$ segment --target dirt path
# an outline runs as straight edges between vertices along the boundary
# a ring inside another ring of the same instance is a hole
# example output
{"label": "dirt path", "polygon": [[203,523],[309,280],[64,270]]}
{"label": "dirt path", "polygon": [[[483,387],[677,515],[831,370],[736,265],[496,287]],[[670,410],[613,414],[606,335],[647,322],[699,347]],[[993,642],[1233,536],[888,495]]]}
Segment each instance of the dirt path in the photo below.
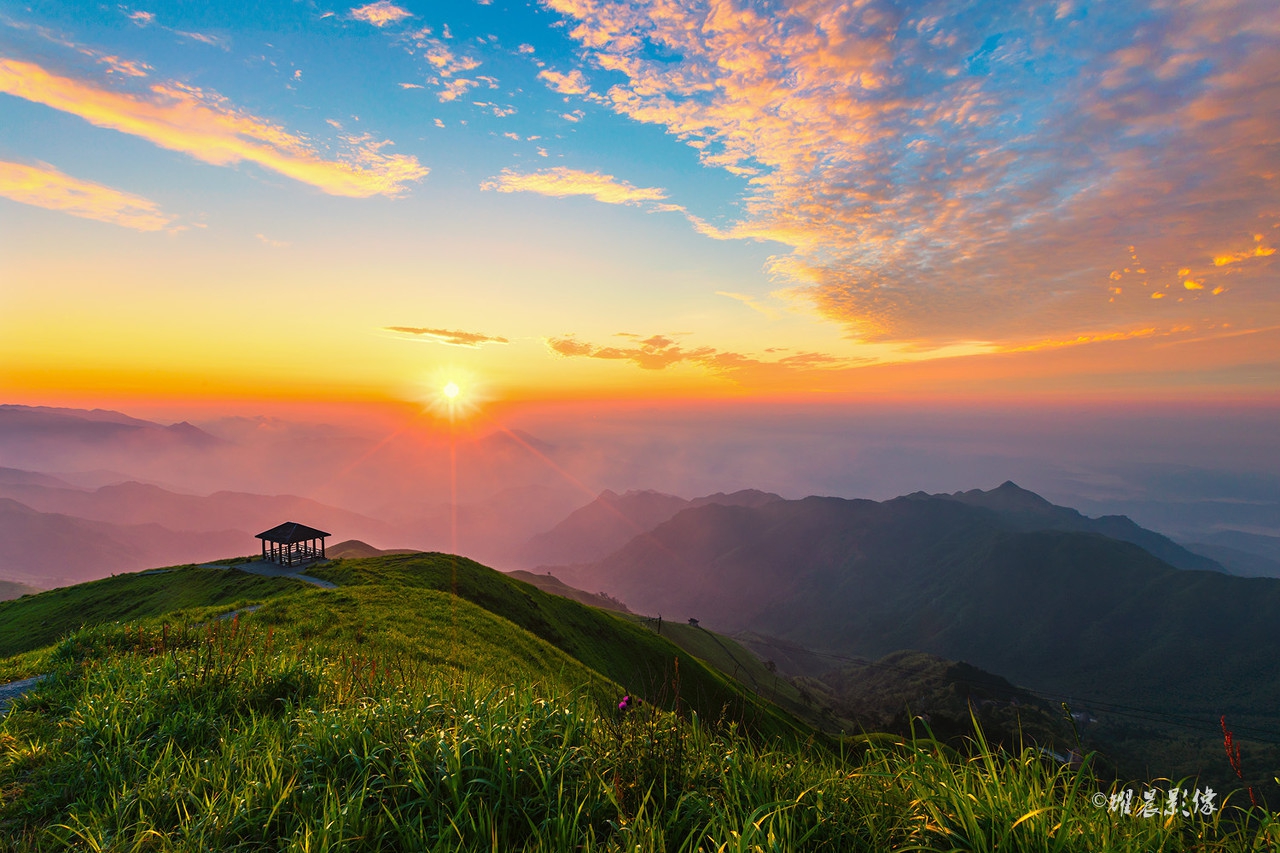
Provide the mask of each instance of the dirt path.
{"label": "dirt path", "polygon": [[198,567],[223,570],[234,569],[264,576],[290,578],[312,584],[322,588],[331,589],[336,588],[336,584],[303,574],[301,570],[296,570],[289,567],[283,567],[273,563],[255,560],[251,562],[232,565],[212,563],[202,564]]}
{"label": "dirt path", "polygon": [[4,717],[7,713],[11,702],[31,689],[47,676],[44,675],[36,676],[0,685],[0,718]]}

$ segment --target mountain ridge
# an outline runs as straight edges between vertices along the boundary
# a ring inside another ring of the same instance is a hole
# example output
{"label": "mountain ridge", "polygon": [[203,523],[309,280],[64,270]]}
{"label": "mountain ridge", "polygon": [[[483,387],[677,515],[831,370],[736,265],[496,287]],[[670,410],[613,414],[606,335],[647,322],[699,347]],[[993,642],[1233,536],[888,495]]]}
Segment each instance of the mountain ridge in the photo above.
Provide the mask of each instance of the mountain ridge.
{"label": "mountain ridge", "polygon": [[[1140,526],[1124,515],[1107,515],[1091,518],[1072,508],[1056,505],[1034,492],[1022,488],[1009,479],[989,492],[976,489],[948,494],[936,494],[929,497],[948,499],[974,506],[981,506],[998,512],[1006,522],[1027,531],[1046,529],[1073,530],[1096,533],[1138,545],[1167,563],[1178,568],[1194,570],[1227,571],[1221,564],[1209,557],[1191,551],[1167,537]],[[924,493],[920,492],[905,497],[913,497]]]}
{"label": "mountain ridge", "polygon": [[[883,502],[813,497],[752,508],[710,505],[683,511],[600,562],[552,569],[570,585],[604,590],[637,611],[675,618],[696,617],[722,632],[750,630],[814,648],[872,657],[908,647],[971,663],[1031,686],[1083,692],[1096,680],[1132,696],[1157,695],[1181,705],[1248,713],[1279,697],[1258,673],[1280,674],[1280,650],[1265,626],[1269,612],[1280,612],[1280,580],[1236,578],[1220,571],[1176,569],[1137,545],[1090,531],[1017,529],[994,510],[945,497],[916,494]],[[1187,697],[1142,669],[1141,660],[1187,689]],[[1220,661],[1208,648],[1244,649],[1245,653]],[[1201,622],[1213,625],[1213,643],[1195,642],[1209,630]],[[1162,662],[1160,654],[1176,656],[1177,667]]]}
{"label": "mountain ridge", "polygon": [[629,490],[621,494],[606,488],[589,504],[575,510],[548,531],[531,537],[518,553],[518,558],[526,567],[585,562],[602,558],[623,545],[634,536],[641,535],[685,509],[708,504],[737,505],[759,505],[782,499],[778,495],[753,489],[746,489],[727,494],[720,492],[693,499],[688,499],[652,490]]}

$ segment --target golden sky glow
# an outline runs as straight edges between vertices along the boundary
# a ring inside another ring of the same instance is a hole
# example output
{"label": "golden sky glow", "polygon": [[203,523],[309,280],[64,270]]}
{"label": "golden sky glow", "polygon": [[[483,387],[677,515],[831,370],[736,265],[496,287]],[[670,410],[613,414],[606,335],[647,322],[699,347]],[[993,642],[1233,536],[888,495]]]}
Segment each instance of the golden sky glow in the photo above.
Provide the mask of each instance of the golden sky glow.
{"label": "golden sky glow", "polygon": [[93,11],[6,6],[0,19],[0,215],[0,387],[21,400],[87,395],[283,396],[421,400],[456,380],[460,400],[478,400],[468,382],[440,376],[447,369],[482,378],[487,400],[903,395],[1227,396],[1275,400],[1280,374],[1275,329],[1280,326],[1280,160],[1280,26],[1267,0],[1028,7],[943,1],[920,10],[889,4],[545,0],[530,8],[471,2],[436,5],[381,0],[318,10],[269,1],[213,18],[174,2]]}

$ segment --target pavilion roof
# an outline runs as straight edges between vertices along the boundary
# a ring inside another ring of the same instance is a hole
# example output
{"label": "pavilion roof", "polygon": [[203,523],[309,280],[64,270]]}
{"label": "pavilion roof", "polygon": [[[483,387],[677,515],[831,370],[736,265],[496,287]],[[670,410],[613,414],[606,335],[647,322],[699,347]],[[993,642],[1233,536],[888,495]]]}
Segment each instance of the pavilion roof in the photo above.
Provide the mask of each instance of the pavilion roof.
{"label": "pavilion roof", "polygon": [[295,522],[286,522],[256,535],[256,538],[280,544],[291,544],[331,536],[332,534]]}

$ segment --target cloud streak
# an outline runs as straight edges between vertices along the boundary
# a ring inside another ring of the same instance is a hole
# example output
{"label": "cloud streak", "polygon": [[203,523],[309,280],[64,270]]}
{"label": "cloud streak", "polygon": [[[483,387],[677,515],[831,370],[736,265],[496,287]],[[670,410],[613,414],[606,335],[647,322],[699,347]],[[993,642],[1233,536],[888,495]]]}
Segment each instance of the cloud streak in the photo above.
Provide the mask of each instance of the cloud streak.
{"label": "cloud streak", "polygon": [[[1105,309],[1117,329],[1144,323],[1277,311],[1266,284],[1275,277],[1275,259],[1240,245],[1279,223],[1280,169],[1273,141],[1280,136],[1280,29],[1268,0],[1224,0],[1220,3],[1144,2],[1078,11],[1070,4],[993,6],[978,14],[960,0],[905,7],[885,0],[840,5],[812,0],[732,4],[709,0],[543,0],[567,19],[587,65],[622,78],[603,97],[618,114],[659,126],[697,150],[703,164],[739,175],[747,186],[736,222],[693,222],[708,237],[777,241],[790,250],[775,256],[767,269],[861,339],[945,343],[979,338],[1016,344],[1073,331]],[[1176,270],[1189,268],[1203,290],[1181,288]],[[1128,262],[1132,247],[1142,254],[1144,274]],[[1230,283],[1231,306],[1213,294]],[[1128,266],[1123,286],[1109,275]]]}
{"label": "cloud streak", "polygon": [[448,345],[474,348],[491,343],[508,344],[509,340],[504,337],[487,335],[479,333],[456,330],[439,329],[416,327],[392,326],[385,329],[399,334],[412,336]]}
{"label": "cloud streak", "polygon": [[512,169],[505,169],[497,176],[481,183],[481,189],[506,193],[529,192],[557,198],[585,196],[607,204],[635,205],[643,203],[661,202],[668,197],[664,189],[650,187],[638,187],[607,174],[578,170],[565,167],[556,167],[535,172],[522,173]]}
{"label": "cloud streak", "polygon": [[35,166],[0,161],[0,196],[23,203],[141,231],[157,231],[171,227],[172,219],[153,201],[106,186],[72,177],[47,164]]}
{"label": "cloud streak", "polygon": [[629,362],[644,370],[659,371],[680,364],[692,365],[734,382],[755,386],[767,385],[794,378],[802,374],[812,375],[866,363],[866,359],[849,359],[818,352],[804,352],[768,361],[744,354],[707,347],[686,348],[679,343],[676,336],[659,334],[645,338],[629,333],[618,333],[629,342],[622,346],[602,346],[583,341],[572,335],[548,338],[544,341],[550,351],[562,357],[576,357]]}
{"label": "cloud streak", "polygon": [[144,92],[128,93],[107,89],[95,83],[55,74],[36,64],[12,59],[0,59],[0,91],[77,116],[92,124],[143,138],[162,148],[181,152],[207,163],[226,167],[247,161],[337,196],[363,198],[379,195],[394,197],[404,194],[407,184],[424,178],[429,172],[413,156],[383,153],[389,142],[363,138],[340,158],[323,157],[308,140],[276,124],[234,107],[227,99],[211,92],[174,82],[155,83]]}

